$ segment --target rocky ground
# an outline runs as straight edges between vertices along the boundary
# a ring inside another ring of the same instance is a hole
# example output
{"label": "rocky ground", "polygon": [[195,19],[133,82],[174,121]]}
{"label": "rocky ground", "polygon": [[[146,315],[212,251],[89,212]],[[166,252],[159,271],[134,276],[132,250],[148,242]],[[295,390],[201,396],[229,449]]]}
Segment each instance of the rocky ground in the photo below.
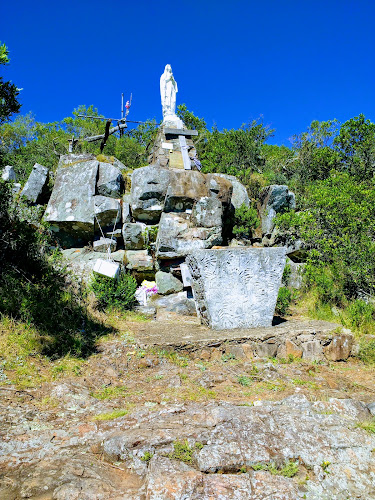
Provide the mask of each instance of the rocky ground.
{"label": "rocky ground", "polygon": [[194,331],[196,325],[171,322],[146,323],[123,321],[118,323],[119,333],[102,339],[98,345],[98,353],[76,365],[75,376],[60,376],[57,362],[55,380],[34,388],[17,390],[16,385],[4,383],[0,388],[0,499],[7,500],[27,498],[64,500],[175,499],[322,499],[375,499],[375,425],[371,411],[375,414],[374,370],[351,358],[347,362],[307,361],[290,358],[281,360],[237,355],[234,348],[213,347],[194,351],[146,344],[145,339],[150,331],[183,332]]}

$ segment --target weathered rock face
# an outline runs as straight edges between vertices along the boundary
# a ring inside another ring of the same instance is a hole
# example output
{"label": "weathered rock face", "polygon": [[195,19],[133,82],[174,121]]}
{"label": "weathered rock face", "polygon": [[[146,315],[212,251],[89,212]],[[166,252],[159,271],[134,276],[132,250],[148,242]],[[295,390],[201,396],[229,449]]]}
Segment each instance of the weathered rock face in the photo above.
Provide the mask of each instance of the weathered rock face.
{"label": "weathered rock face", "polygon": [[272,185],[264,188],[260,194],[260,212],[262,223],[262,233],[266,235],[270,235],[274,227],[273,221],[277,213],[278,213],[284,210],[295,208],[295,196],[293,192],[289,191],[288,186],[284,185]]}
{"label": "weathered rock face", "polygon": [[177,293],[183,291],[183,285],[181,281],[170,273],[167,273],[162,271],[158,271],[155,275],[155,279],[158,292],[161,295],[168,295],[172,293]]}
{"label": "weathered rock face", "polygon": [[[105,247],[102,253],[97,251],[93,252],[88,250],[85,248],[70,248],[61,251],[68,264],[69,268],[74,274],[85,282],[89,282],[92,275],[92,270],[98,258],[107,259],[107,248]],[[118,250],[115,252],[111,253],[111,258],[116,262],[122,264],[124,260],[125,252],[124,250]]]}
{"label": "weathered rock face", "polygon": [[94,199],[96,188],[96,182],[99,163],[97,160],[86,160],[69,163],[67,158],[62,158],[57,172],[53,190],[45,212],[45,220],[51,224],[53,229],[57,232],[61,231],[76,235],[84,240],[91,240],[94,234]]}
{"label": "weathered rock face", "polygon": [[208,187],[210,194],[210,196],[219,199],[222,203],[225,208],[230,205],[233,193],[233,185],[231,181],[224,177],[220,174],[207,174],[206,177]]}
{"label": "weathered rock face", "polygon": [[148,232],[146,224],[142,223],[125,223],[123,226],[122,232],[124,244],[126,250],[140,250],[146,247],[148,243]]}
{"label": "weathered rock face", "polygon": [[190,316],[196,316],[197,314],[194,299],[188,297],[186,291],[182,291],[177,293],[173,293],[165,296],[156,295],[152,295],[149,300],[148,304],[159,309],[161,308],[172,313]]}
{"label": "weathered rock face", "polygon": [[20,195],[26,197],[29,202],[33,203],[37,203],[42,201],[43,197],[46,193],[46,189],[48,184],[48,168],[36,163]]}
{"label": "weathered rock face", "polygon": [[154,265],[153,258],[148,254],[147,250],[127,250],[125,252],[124,263],[127,270],[131,271],[135,278],[140,282],[146,278],[152,277],[154,272]]}
{"label": "weathered rock face", "polygon": [[94,203],[94,208],[96,217],[102,229],[108,226],[111,226],[111,229],[117,223],[121,222],[121,206],[119,200],[112,198],[104,196],[97,195],[93,197]]}
{"label": "weathered rock face", "polygon": [[97,194],[100,195],[115,198],[120,198],[123,188],[124,181],[121,173],[120,169],[116,167],[109,163],[104,163],[100,162],[99,165],[99,174],[97,182]]}
{"label": "weathered rock face", "polygon": [[16,174],[13,167],[8,165],[3,168],[1,175],[2,180],[7,181],[16,181]]}
{"label": "weathered rock face", "polygon": [[203,250],[194,252],[186,258],[193,281],[194,296],[202,323],[216,329],[250,328],[261,326],[271,326],[279,288],[285,264],[285,250],[281,248],[233,248],[229,249]]}
{"label": "weathered rock face", "polygon": [[156,244],[156,254],[159,259],[172,259],[185,256],[198,249],[210,248],[215,245],[220,245],[222,241],[221,226],[217,227],[192,227],[189,214],[185,214],[163,213],[160,222]]}
{"label": "weathered rock face", "polygon": [[231,199],[231,202],[234,208],[238,208],[243,204],[250,207],[250,200],[246,188],[235,176],[224,174],[218,173],[213,174],[224,179],[225,179],[231,183],[233,187],[233,191]]}
{"label": "weathered rock face", "polygon": [[218,227],[222,226],[223,209],[223,205],[218,198],[210,197],[203,197],[194,204],[192,212],[191,221],[193,226],[210,228],[213,227]]}
{"label": "weathered rock face", "polygon": [[116,239],[106,238],[101,237],[100,239],[93,242],[93,246],[94,252],[108,252],[108,249],[112,252],[116,251],[117,244]]}
{"label": "weathered rock face", "polygon": [[192,209],[194,203],[203,197],[207,197],[209,193],[205,175],[197,171],[170,171],[170,178],[165,201],[165,212],[185,212],[185,210]]}
{"label": "weathered rock face", "polygon": [[135,169],[132,175],[131,200],[132,215],[138,220],[148,222],[158,222],[163,211],[165,198],[167,191],[171,173],[168,169],[151,166]]}

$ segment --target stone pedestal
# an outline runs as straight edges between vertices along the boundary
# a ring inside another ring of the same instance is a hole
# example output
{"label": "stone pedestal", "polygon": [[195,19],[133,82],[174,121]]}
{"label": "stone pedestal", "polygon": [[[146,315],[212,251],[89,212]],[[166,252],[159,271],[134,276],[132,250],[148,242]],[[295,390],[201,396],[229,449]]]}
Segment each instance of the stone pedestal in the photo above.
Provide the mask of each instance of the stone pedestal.
{"label": "stone pedestal", "polygon": [[189,255],[186,260],[192,277],[192,285],[198,313],[202,323],[216,330],[226,329],[264,327],[271,326],[278,294],[286,259],[284,248],[279,247],[273,248],[233,248],[202,250],[198,250]]}
{"label": "stone pedestal", "polygon": [[163,167],[167,167],[173,169],[185,170],[183,156],[184,152],[182,149],[180,136],[183,137],[182,144],[188,159],[187,163],[190,164],[190,169],[197,170],[193,158],[196,157],[196,152],[192,138],[193,137],[198,135],[198,131],[179,128],[173,128],[162,125],[160,128],[150,155],[148,160],[150,164],[157,164]]}

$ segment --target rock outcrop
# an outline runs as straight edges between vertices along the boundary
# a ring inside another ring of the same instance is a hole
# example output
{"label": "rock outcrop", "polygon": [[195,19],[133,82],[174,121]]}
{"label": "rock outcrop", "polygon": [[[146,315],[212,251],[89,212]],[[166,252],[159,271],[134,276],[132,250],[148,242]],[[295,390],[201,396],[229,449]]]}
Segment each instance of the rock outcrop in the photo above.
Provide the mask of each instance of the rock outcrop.
{"label": "rock outcrop", "polygon": [[36,163],[33,168],[27,181],[22,191],[21,192],[21,196],[23,196],[31,203],[42,203],[46,197],[48,184],[48,179],[49,169],[37,163]]}

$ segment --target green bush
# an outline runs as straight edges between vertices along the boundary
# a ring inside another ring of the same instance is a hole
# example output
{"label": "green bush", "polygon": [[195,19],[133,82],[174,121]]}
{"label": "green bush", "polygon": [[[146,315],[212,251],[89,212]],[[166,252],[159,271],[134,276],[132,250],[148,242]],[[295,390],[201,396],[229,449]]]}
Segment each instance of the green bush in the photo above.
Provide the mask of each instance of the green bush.
{"label": "green bush", "polygon": [[0,253],[1,257],[0,274],[0,314],[29,323],[34,326],[43,337],[43,353],[53,357],[63,356],[68,353],[81,356],[89,353],[92,349],[99,330],[103,332],[103,328],[88,317],[80,291],[66,271],[59,252],[54,249],[48,227],[38,222],[39,212],[37,208],[24,206],[21,200],[14,202],[11,193],[9,184],[0,180]]}
{"label": "green bush", "polygon": [[130,310],[135,304],[135,294],[137,286],[136,280],[130,275],[123,272],[118,280],[102,276],[95,275],[90,285],[90,288],[95,295],[97,301],[97,305],[99,309],[103,310],[114,307],[124,310]]}
{"label": "green bush", "polygon": [[346,310],[349,321],[351,327],[357,329],[362,329],[374,322],[375,318],[375,308],[374,304],[367,303],[363,300],[358,299],[350,303]]}
{"label": "green bush", "polygon": [[369,339],[365,339],[367,338],[365,337],[361,339],[360,344],[358,356],[363,362],[370,364],[375,364],[375,338],[373,337]]}
{"label": "green bush", "polygon": [[278,315],[285,316],[288,312],[291,304],[292,298],[292,294],[290,290],[288,288],[284,287],[280,287],[277,300],[275,311]]}
{"label": "green bush", "polygon": [[254,230],[259,226],[260,222],[258,217],[257,210],[253,207],[248,207],[243,203],[240,208],[236,208],[234,216],[233,235],[237,237],[242,238],[250,239],[252,236]]}

